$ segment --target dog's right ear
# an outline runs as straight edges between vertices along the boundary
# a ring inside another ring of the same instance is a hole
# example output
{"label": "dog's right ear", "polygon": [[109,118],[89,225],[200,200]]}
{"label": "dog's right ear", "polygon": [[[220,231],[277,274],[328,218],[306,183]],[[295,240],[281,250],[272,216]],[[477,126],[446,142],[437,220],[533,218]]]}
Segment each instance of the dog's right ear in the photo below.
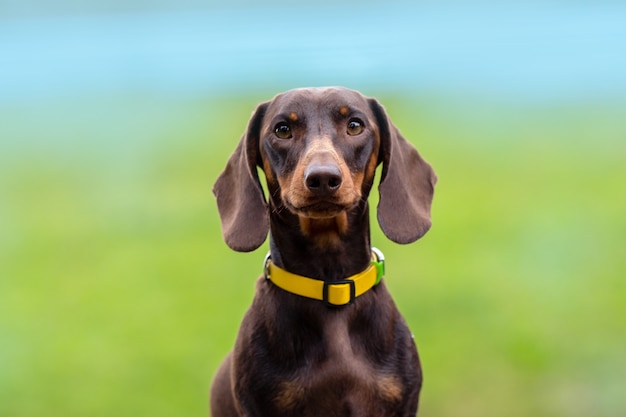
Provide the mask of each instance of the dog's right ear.
{"label": "dog's right ear", "polygon": [[269,217],[267,205],[257,172],[257,166],[260,160],[259,144],[261,123],[269,103],[262,103],[255,110],[250,120],[246,131],[229,159],[225,168],[218,178],[213,188],[213,192],[216,197],[218,209],[221,221],[224,240],[231,249],[242,252],[248,252],[256,249],[263,243],[269,230]]}

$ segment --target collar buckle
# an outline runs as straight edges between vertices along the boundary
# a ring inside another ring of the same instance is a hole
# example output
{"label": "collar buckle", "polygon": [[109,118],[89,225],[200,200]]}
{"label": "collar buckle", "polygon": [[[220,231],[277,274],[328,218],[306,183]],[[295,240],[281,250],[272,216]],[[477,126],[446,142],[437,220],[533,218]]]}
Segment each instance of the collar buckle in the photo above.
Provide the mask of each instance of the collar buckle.
{"label": "collar buckle", "polygon": [[[325,304],[330,307],[336,307],[348,305],[352,305],[356,296],[356,286],[354,280],[342,280],[338,281],[324,281],[323,284],[322,298]],[[340,299],[346,297],[341,295],[345,295],[345,287],[342,288],[343,285],[348,285],[349,291],[349,298],[347,302]],[[335,296],[330,296],[329,292],[333,289],[337,290],[334,295]],[[342,301],[336,302],[331,301],[331,298],[335,300],[339,299]]]}

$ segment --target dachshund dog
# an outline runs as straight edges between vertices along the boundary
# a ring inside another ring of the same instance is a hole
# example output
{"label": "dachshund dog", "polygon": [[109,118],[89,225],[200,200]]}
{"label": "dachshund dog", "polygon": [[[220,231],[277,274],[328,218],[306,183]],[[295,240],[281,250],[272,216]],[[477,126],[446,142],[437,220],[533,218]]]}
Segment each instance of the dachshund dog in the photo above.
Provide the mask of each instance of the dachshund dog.
{"label": "dachshund dog", "polygon": [[[213,381],[211,391],[211,417],[292,417],[355,417],[416,416],[423,375],[414,339],[384,284],[382,255],[370,245],[368,198],[378,165],[382,164],[377,215],[382,232],[393,242],[407,244],[421,238],[431,227],[430,209],[437,178],[432,168],[394,126],[378,101],[346,88],[293,89],[257,106],[241,139],[214,186],[225,241],[234,251],[252,251],[259,247],[270,233],[270,248],[263,275],[257,280],[255,297],[242,322],[233,350],[224,360]],[[257,168],[265,175],[267,193],[263,191]]]}

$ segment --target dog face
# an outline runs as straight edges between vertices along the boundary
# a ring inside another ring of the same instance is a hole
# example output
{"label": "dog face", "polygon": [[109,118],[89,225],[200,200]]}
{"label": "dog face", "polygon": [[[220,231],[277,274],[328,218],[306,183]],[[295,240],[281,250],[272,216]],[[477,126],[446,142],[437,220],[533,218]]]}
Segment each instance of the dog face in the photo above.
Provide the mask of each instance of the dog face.
{"label": "dog face", "polygon": [[269,227],[270,213],[258,178],[257,167],[261,167],[266,177],[273,216],[285,209],[299,218],[303,234],[310,235],[312,226],[332,222],[334,230],[341,234],[348,231],[348,213],[366,199],[372,186],[377,164],[383,164],[379,189],[378,221],[387,238],[399,243],[410,243],[422,236],[430,227],[430,210],[436,177],[430,166],[389,120],[384,109],[375,99],[367,98],[353,90],[333,87],[298,89],[279,94],[270,101],[261,103],[254,112],[245,132],[214,187],[225,240],[232,249],[240,251],[254,250],[265,240]]}
{"label": "dog face", "polygon": [[270,195],[280,195],[280,204],[302,219],[316,219],[333,218],[353,208],[369,192],[377,165],[380,140],[376,119],[366,99],[354,91],[330,88],[318,89],[293,90],[278,96],[267,105],[261,126],[260,145],[261,162],[266,178]]}

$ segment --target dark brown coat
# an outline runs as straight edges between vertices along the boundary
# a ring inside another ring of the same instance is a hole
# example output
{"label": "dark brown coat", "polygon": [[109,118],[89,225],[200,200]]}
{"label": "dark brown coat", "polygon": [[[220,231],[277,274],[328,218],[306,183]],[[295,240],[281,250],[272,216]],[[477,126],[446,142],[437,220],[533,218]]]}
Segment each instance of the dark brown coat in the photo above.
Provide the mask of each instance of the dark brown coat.
{"label": "dark brown coat", "polygon": [[[382,164],[378,221],[386,236],[397,243],[411,243],[430,229],[430,210],[436,177],[431,167],[401,135],[378,102],[354,91],[341,88],[292,89],[258,106],[253,114],[246,131],[214,187],[226,243],[236,251],[251,251],[262,245],[269,230],[271,259],[276,265],[293,273],[325,281],[341,280],[368,268],[371,256],[368,204],[367,198],[372,187],[377,165]],[[254,300],[243,320],[234,348],[222,364],[213,382],[211,393],[212,417],[257,416],[331,417],[336,416],[415,416],[423,375],[413,337],[383,282],[345,306],[331,308],[322,302],[286,292],[262,277],[258,281]],[[257,167],[262,168],[267,184],[267,202],[257,174]]]}

